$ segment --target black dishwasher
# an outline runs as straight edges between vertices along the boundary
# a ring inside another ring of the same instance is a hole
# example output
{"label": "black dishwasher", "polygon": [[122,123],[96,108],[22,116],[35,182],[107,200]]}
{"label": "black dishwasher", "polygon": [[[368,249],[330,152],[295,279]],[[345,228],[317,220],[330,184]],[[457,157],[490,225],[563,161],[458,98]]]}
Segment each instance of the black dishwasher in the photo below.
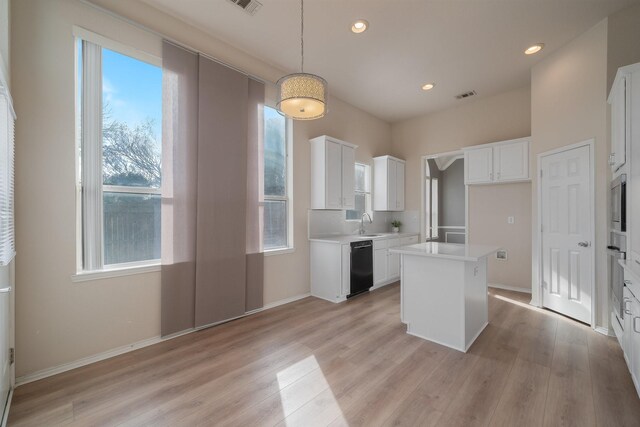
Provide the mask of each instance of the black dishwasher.
{"label": "black dishwasher", "polygon": [[351,258],[350,281],[350,294],[346,297],[349,298],[369,290],[373,285],[373,246],[371,240],[366,240],[351,243]]}

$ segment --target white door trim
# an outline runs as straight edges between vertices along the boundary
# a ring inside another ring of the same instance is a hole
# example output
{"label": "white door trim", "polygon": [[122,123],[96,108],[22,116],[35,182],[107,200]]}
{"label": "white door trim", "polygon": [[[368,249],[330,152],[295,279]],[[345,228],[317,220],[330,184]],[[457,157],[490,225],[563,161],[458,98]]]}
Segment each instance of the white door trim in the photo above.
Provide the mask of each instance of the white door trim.
{"label": "white door trim", "polygon": [[[464,152],[461,150],[447,152],[421,156],[421,192],[420,201],[421,199],[420,208],[420,241],[422,242],[426,240],[426,232],[425,228],[426,224],[424,200],[426,171],[426,160],[436,158],[445,155],[452,155]],[[469,240],[469,185],[465,184],[465,242],[468,244]]]}
{"label": "white door trim", "polygon": [[590,224],[591,228],[590,239],[592,243],[591,260],[591,328],[595,329],[596,300],[598,296],[596,292],[595,259],[595,217],[596,213],[595,200],[595,139],[591,139],[572,144],[538,154],[537,157],[537,246],[537,267],[538,281],[537,285],[539,298],[536,305],[542,308],[543,304],[543,296],[542,281],[543,276],[542,267],[542,252],[543,248],[542,241],[542,210],[541,206],[542,192],[542,186],[540,180],[542,169],[542,159],[545,157],[585,146],[589,148],[590,160],[590,169],[589,173],[590,187],[590,203],[592,214]]}

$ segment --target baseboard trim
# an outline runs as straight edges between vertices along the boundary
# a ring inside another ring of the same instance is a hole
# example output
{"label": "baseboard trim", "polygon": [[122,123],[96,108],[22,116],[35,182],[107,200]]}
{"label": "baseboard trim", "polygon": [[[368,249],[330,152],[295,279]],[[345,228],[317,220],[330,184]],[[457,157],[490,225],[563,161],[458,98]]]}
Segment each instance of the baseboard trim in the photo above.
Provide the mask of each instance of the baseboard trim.
{"label": "baseboard trim", "polygon": [[597,332],[603,335],[608,336],[617,336],[614,334],[612,334],[609,328],[606,328],[601,326],[597,326],[593,329]]}
{"label": "baseboard trim", "polygon": [[490,283],[486,286],[493,288],[506,290],[523,293],[532,294],[531,289],[516,287],[504,285],[500,284]]}
{"label": "baseboard trim", "polygon": [[[17,377],[15,387],[46,378],[58,374],[101,361],[152,345],[194,332],[200,329],[189,329],[164,337],[156,336],[90,356],[79,359],[78,360]],[[261,308],[246,313],[243,317],[247,316],[309,297],[311,293],[306,293],[299,295],[287,298],[270,303]]]}

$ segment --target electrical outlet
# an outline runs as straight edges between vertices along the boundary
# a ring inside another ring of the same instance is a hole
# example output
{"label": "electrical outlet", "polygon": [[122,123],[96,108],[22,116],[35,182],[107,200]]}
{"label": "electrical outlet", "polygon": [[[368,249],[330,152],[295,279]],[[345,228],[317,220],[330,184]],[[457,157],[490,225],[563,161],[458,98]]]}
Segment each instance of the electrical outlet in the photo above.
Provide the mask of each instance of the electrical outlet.
{"label": "electrical outlet", "polygon": [[508,224],[514,224],[515,222],[515,217],[513,216],[509,216],[507,219]]}

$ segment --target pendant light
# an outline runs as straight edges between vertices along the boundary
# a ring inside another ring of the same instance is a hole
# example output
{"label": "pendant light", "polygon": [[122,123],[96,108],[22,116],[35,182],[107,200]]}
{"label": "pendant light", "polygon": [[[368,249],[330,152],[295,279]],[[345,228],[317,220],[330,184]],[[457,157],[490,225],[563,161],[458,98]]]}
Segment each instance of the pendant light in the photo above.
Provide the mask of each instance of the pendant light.
{"label": "pendant light", "polygon": [[276,106],[281,113],[290,118],[296,120],[312,120],[320,118],[326,114],[327,108],[327,82],[322,77],[312,74],[304,73],[304,0],[301,0],[301,72],[287,75],[279,79],[277,83],[278,99]]}

